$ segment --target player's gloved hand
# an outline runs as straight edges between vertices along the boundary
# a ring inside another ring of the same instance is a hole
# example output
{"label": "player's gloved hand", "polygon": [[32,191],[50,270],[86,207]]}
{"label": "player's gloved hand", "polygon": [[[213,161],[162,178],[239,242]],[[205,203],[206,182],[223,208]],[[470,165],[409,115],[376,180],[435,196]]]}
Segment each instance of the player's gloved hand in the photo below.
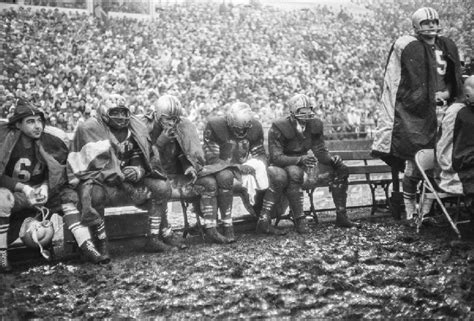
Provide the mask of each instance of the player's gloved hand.
{"label": "player's gloved hand", "polygon": [[190,177],[191,179],[190,183],[188,184],[193,185],[195,183],[198,177],[196,169],[194,167],[190,166],[185,170],[184,175]]}
{"label": "player's gloved hand", "polygon": [[125,180],[127,180],[134,183],[138,182],[144,176],[145,172],[145,170],[140,166],[127,166],[122,169],[122,171],[125,177]]}
{"label": "player's gloved hand", "polygon": [[39,187],[35,189],[36,197],[36,204],[39,205],[43,205],[47,202],[48,198],[48,186],[46,183],[39,186]]}
{"label": "player's gloved hand", "polygon": [[24,185],[22,188],[22,191],[25,195],[29,203],[33,206],[37,204],[36,196],[36,192],[35,189],[28,185]]}
{"label": "player's gloved hand", "polygon": [[336,168],[340,167],[343,163],[343,162],[342,158],[338,155],[335,155],[331,157],[332,166],[335,168]]}
{"label": "player's gloved hand", "polygon": [[312,167],[316,165],[317,163],[317,159],[313,156],[307,155],[303,155],[305,156],[301,156],[300,161],[299,160],[298,164],[304,165],[308,167]]}
{"label": "player's gloved hand", "polygon": [[255,175],[255,168],[254,168],[251,166],[243,164],[239,166],[239,169],[242,175]]}

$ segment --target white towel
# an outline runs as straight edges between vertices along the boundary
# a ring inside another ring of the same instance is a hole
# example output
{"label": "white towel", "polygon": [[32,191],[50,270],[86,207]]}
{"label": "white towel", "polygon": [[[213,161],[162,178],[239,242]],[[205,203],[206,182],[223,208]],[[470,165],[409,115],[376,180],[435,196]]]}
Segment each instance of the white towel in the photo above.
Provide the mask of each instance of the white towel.
{"label": "white towel", "polygon": [[253,167],[255,170],[255,175],[242,175],[242,185],[246,188],[249,195],[249,200],[251,205],[255,205],[255,196],[257,190],[263,190],[268,189],[269,185],[266,167],[263,161],[256,159],[250,159],[243,164]]}

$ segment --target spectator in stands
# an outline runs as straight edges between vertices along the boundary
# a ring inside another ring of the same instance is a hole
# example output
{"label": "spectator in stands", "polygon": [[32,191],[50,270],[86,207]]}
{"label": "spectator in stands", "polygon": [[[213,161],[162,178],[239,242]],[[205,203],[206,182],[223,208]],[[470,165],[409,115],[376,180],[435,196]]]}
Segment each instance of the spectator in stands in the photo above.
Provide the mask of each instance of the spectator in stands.
{"label": "spectator in stands", "polygon": [[184,111],[178,98],[172,95],[162,95],[155,104],[155,111],[151,116],[144,119],[149,129],[151,139],[159,154],[160,161],[172,187],[172,197],[179,198],[199,198],[194,207],[202,217],[206,236],[213,242],[223,244],[231,243],[235,241],[233,226],[229,224],[224,227],[224,236],[217,229],[217,184],[215,174],[229,166],[223,162],[211,165],[206,165],[200,137],[193,123],[184,117]]}
{"label": "spectator in stands", "polygon": [[2,140],[0,144],[1,165],[0,172],[0,189],[2,195],[0,217],[0,272],[7,272],[12,269],[7,256],[8,244],[17,239],[21,224],[25,218],[36,216],[38,209],[45,207],[53,213],[58,213],[62,214],[66,226],[70,229],[83,253],[87,259],[95,263],[107,263],[109,259],[101,255],[92,242],[88,228],[79,222],[80,215],[77,206],[78,199],[75,191],[66,184],[66,172],[64,168],[68,153],[68,147],[65,141],[65,133],[57,129],[45,126],[45,117],[43,112],[35,106],[23,99],[17,102],[13,116],[7,122],[0,123],[0,136]]}
{"label": "spectator in stands", "polygon": [[[341,25],[336,13],[322,7],[314,7],[307,11],[295,10],[244,8],[237,5],[225,15],[218,15],[218,4],[197,2],[166,6],[158,14],[158,19],[148,20],[109,17],[107,28],[102,32],[92,18],[73,12],[66,14],[58,10],[33,11],[8,9],[1,11],[0,35],[5,34],[5,42],[0,46],[4,77],[0,81],[9,91],[14,92],[19,82],[22,86],[34,77],[41,91],[50,88],[52,97],[64,92],[70,101],[68,93],[71,88],[91,101],[100,97],[100,92],[107,89],[121,93],[136,106],[136,115],[150,107],[153,99],[147,94],[150,88],[160,88],[162,94],[173,88],[189,114],[193,114],[199,131],[203,129],[206,117],[211,111],[216,95],[218,101],[230,103],[248,98],[250,93],[258,95],[260,102],[247,100],[267,129],[272,120],[284,116],[284,111],[276,109],[272,118],[267,117],[270,104],[288,99],[295,92],[304,91],[314,95],[321,94],[324,98],[324,114],[343,113],[349,100],[352,107],[367,110],[374,116],[382,77],[382,67],[390,42],[410,26],[406,24],[400,25],[400,18],[423,1],[418,0],[410,2],[372,2],[367,5],[367,14],[347,20]],[[437,8],[449,19],[449,36],[465,49],[473,37],[463,25],[470,24],[466,1],[454,6],[445,6]],[[200,106],[206,106],[203,112],[190,102],[202,95]],[[65,112],[58,107],[73,108],[62,103],[52,108],[51,113]],[[124,86],[111,83],[125,74],[127,80]],[[316,55],[307,50],[307,42],[320,53]],[[344,138],[348,135],[342,130],[337,136]],[[67,120],[58,124],[67,127]],[[333,133],[328,125],[327,134]]]}
{"label": "spectator in stands", "polygon": [[[317,180],[328,180],[336,210],[336,225],[342,227],[352,227],[356,225],[347,218],[346,207],[349,171],[339,155],[330,156],[325,146],[322,121],[316,118],[308,96],[303,94],[297,94],[288,100],[287,104],[290,112],[289,116],[277,120],[273,122],[268,134],[268,147],[270,162],[277,170],[275,180],[279,182],[274,186],[279,188],[275,191],[277,200],[283,193],[288,199],[290,208],[293,214],[296,230],[299,234],[305,234],[309,232],[303,208],[303,188],[308,188],[310,184],[308,180],[313,180],[312,184],[316,184]],[[311,168],[316,168],[315,172],[309,173]]]}
{"label": "spectator in stands", "polygon": [[[374,139],[373,148],[374,154],[379,156],[393,166],[402,169],[404,163],[403,192],[403,198],[407,219],[411,219],[416,212],[416,201],[417,185],[421,177],[413,158],[418,150],[426,148],[434,148],[438,125],[437,120],[437,115],[442,114],[447,105],[451,103],[462,94],[462,86],[460,61],[457,47],[453,41],[446,37],[439,35],[440,29],[439,14],[432,8],[424,7],[415,11],[412,17],[412,22],[415,34],[403,36],[392,45],[385,72],[384,89],[382,100],[383,110]],[[401,195],[396,193],[392,202],[397,203],[401,202]]]}
{"label": "spectator in stands", "polygon": [[439,187],[449,193],[466,195],[468,205],[471,209],[471,219],[474,219],[474,133],[473,129],[474,123],[474,76],[469,76],[464,83],[464,97],[462,101],[452,104],[447,110],[442,122],[440,129],[440,137],[436,147],[436,154],[438,163],[441,169]]}
{"label": "spectator in stands", "polygon": [[104,222],[104,207],[112,205],[131,205],[142,206],[148,210],[149,220],[148,233],[145,250],[149,252],[162,252],[171,250],[175,247],[173,233],[167,226],[167,203],[171,192],[171,188],[164,174],[157,168],[151,166],[151,148],[147,129],[143,123],[133,116],[125,105],[125,99],[118,94],[105,95],[100,103],[97,116],[79,124],[72,141],[68,162],[71,183],[77,185],[82,208],[81,222],[91,228],[100,253],[108,257],[107,237]]}
{"label": "spectator in stands", "polygon": [[233,191],[242,191],[245,195],[244,203],[254,204],[261,201],[263,206],[257,225],[259,231],[268,234],[284,235],[285,232],[273,227],[271,223],[271,207],[278,200],[269,183],[267,171],[267,158],[263,144],[264,138],[262,125],[255,117],[249,105],[241,102],[234,102],[226,115],[210,117],[204,131],[204,153],[208,164],[230,163],[236,167],[223,170],[216,175],[218,190],[218,205],[224,224],[232,224]]}

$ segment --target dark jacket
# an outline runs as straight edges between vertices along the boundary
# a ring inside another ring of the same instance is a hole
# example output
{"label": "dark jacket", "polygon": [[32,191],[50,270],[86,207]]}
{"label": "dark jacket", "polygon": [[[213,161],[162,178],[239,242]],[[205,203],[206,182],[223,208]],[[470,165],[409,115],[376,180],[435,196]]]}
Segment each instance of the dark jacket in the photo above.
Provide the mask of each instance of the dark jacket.
{"label": "dark jacket", "polygon": [[244,139],[234,138],[227,124],[225,116],[210,117],[204,131],[204,150],[207,163],[212,164],[223,160],[235,164],[242,164],[251,157],[259,159],[267,163],[267,158],[263,144],[264,140],[263,129],[261,124],[258,120],[252,119],[252,125]]}
{"label": "dark jacket", "polygon": [[146,125],[150,134],[151,140],[159,155],[159,162],[166,173],[166,168],[171,168],[176,167],[171,163],[180,162],[184,171],[189,166],[193,166],[196,170],[198,174],[198,177],[214,174],[229,166],[229,164],[224,162],[218,162],[214,164],[206,165],[203,149],[197,130],[193,123],[186,118],[182,118],[176,127],[176,139],[181,151],[181,155],[178,156],[178,159],[174,159],[166,153],[167,147],[158,139],[162,133],[163,129],[157,120],[156,122],[153,115],[141,116],[139,117]]}
{"label": "dark jacket", "polygon": [[[396,160],[412,160],[418,150],[428,148],[434,148],[436,136],[437,126],[435,93],[436,89],[436,58],[430,45],[415,36],[403,36],[392,45],[385,69],[382,103],[383,108],[372,147],[374,155],[378,156],[390,163],[390,156]],[[462,81],[459,54],[456,46],[453,41],[445,37],[439,36],[436,40],[436,45],[446,54],[447,66],[447,75],[446,82],[451,85],[450,103],[462,95]]]}
{"label": "dark jacket", "polygon": [[[48,185],[51,195],[58,193],[65,184],[67,184],[66,163],[68,152],[68,147],[69,143],[66,134],[61,130],[55,127],[45,126],[44,130],[40,138],[35,144],[39,156],[39,161],[44,163],[48,170]],[[13,191],[16,181],[9,177],[3,176],[6,167],[10,158],[12,150],[19,140],[21,133],[19,130],[5,122],[0,122],[0,186],[3,186]]]}
{"label": "dark jacket", "polygon": [[295,125],[295,120],[288,117],[274,121],[269,131],[268,140],[268,146],[271,164],[281,167],[285,167],[291,165],[297,165],[300,160],[301,156],[306,155],[310,148],[320,163],[327,165],[331,165],[331,158],[328,151],[325,146],[322,121],[318,119],[313,119],[308,121],[303,135],[297,132]]}

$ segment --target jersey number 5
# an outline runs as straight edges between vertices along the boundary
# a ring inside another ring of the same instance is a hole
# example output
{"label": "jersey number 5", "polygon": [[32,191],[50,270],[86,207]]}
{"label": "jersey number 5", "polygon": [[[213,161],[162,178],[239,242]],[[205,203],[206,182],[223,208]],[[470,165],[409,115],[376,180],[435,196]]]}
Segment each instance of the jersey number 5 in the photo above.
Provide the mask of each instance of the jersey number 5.
{"label": "jersey number 5", "polygon": [[447,63],[443,56],[443,52],[440,50],[435,50],[436,59],[437,65],[437,70],[438,74],[443,76],[446,74],[447,64]]}

